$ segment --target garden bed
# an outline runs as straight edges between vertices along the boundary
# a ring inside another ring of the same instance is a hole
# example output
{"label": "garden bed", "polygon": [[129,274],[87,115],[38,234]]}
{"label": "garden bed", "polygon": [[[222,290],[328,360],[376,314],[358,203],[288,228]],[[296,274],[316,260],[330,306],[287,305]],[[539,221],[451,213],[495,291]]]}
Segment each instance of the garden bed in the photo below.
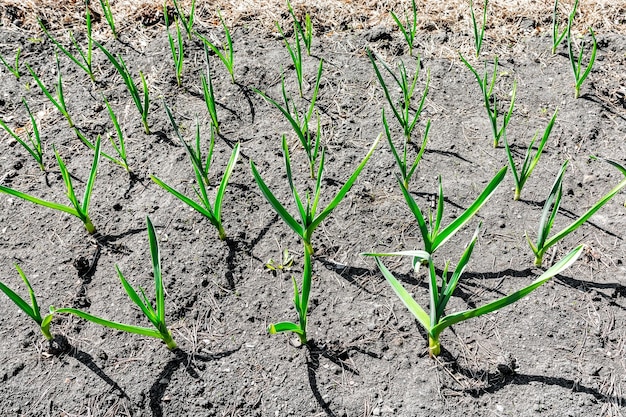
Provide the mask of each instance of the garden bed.
{"label": "garden bed", "polygon": [[[153,182],[151,174],[193,197],[194,171],[164,109],[168,105],[184,139],[193,142],[197,119],[205,153],[211,125],[200,78],[207,73],[202,40],[184,38],[182,86],[178,86],[162,13],[153,5],[144,10],[148,25],[121,19],[119,40],[113,40],[105,20],[95,22],[96,40],[123,59],[138,87],[141,70],[149,88],[148,135],[122,78],[99,48],[93,52],[95,82],[63,53],[58,57],[67,109],[82,134],[94,143],[100,134],[104,153],[116,155],[108,139],[116,134],[102,97],[107,99],[122,126],[131,173],[101,157],[89,210],[98,233],[89,236],[79,219],[0,193],[0,280],[23,296],[28,294],[13,264],[18,263],[30,280],[41,307],[76,307],[105,318],[148,327],[149,323],[124,292],[114,266],[136,287],[145,288],[149,299],[155,296],[145,216],[155,224],[161,253],[167,322],[180,349],[171,352],[158,340],[108,329],[69,315],[57,315],[52,323],[53,350],[32,321],[2,294],[0,300],[0,414],[26,416],[149,416],[186,415],[293,416],[452,415],[571,416],[620,415],[626,400],[626,244],[626,193],[617,194],[586,223],[549,250],[540,269],[525,238],[535,241],[544,203],[562,163],[569,160],[554,231],[567,227],[625,177],[616,168],[589,155],[626,162],[626,40],[622,23],[595,25],[598,49],[595,65],[576,100],[566,43],[551,54],[550,7],[510,19],[518,35],[513,41],[500,36],[501,27],[488,26],[481,54],[476,59],[470,27],[436,14],[421,19],[414,47],[422,62],[415,93],[421,95],[430,73],[429,91],[408,154],[417,154],[428,119],[432,120],[426,150],[408,189],[425,213],[435,206],[440,175],[447,205],[442,222],[446,226],[468,208],[496,173],[509,163],[503,146],[495,147],[479,84],[458,56],[459,51],[482,73],[498,55],[499,68],[494,93],[506,113],[514,80],[518,83],[515,106],[506,134],[518,165],[536,131],[540,136],[557,108],[558,116],[542,157],[517,202],[513,200],[513,176],[509,173],[479,213],[435,254],[439,273],[448,259],[453,269],[480,221],[482,225],[474,252],[448,308],[449,312],[475,307],[526,286],[578,244],[587,245],[582,256],[570,268],[522,300],[499,311],[455,325],[441,334],[442,355],[429,358],[427,336],[365,253],[424,249],[420,231],[396,181],[397,165],[384,136],[347,196],[313,234],[313,275],[307,345],[297,347],[292,334],[267,335],[267,326],[278,321],[295,320],[292,276],[301,281],[304,254],[300,239],[271,208],[252,176],[250,161],[286,208],[295,214],[283,159],[280,136],[285,135],[291,154],[295,182],[301,193],[313,187],[305,154],[287,119],[253,89],[281,101],[281,70],[289,93],[304,110],[313,91],[319,62],[325,60],[316,105],[326,160],[320,207],[329,203],[383,131],[380,112],[384,108],[398,145],[402,137],[367,54],[370,49],[393,69],[401,59],[412,76],[418,63],[385,10],[351,15],[335,26],[323,7],[311,11],[315,30],[311,56],[303,55],[303,100],[299,99],[293,65],[282,38],[267,19],[277,18],[293,43],[292,18],[275,6],[254,15],[224,8],[225,21],[233,36],[235,84],[215,53],[209,59],[220,125],[209,175],[213,185],[220,180],[234,145],[240,143],[240,156],[226,190],[222,215],[227,238],[222,241],[209,221]],[[22,136],[32,128],[21,97],[25,98],[40,128],[46,171],[8,134],[0,133],[0,184],[52,201],[68,202],[52,145],[67,166],[80,197],[95,154],[75,134],[26,69],[26,62],[52,92],[58,77],[53,44],[20,7],[4,8],[0,33],[0,54],[11,61],[20,46],[20,80],[1,67],[0,119]],[[423,267],[417,274],[407,258],[385,258],[385,264],[424,307],[428,305],[428,285]],[[203,5],[193,28],[220,46],[225,34],[218,18]],[[68,22],[81,46],[86,44],[84,30],[78,23],[85,9],[75,5]],[[47,19],[51,34],[68,47],[67,28]],[[292,266],[282,260],[285,249],[293,259]],[[507,20],[494,8],[493,19]],[[270,259],[281,268],[267,268]]]}

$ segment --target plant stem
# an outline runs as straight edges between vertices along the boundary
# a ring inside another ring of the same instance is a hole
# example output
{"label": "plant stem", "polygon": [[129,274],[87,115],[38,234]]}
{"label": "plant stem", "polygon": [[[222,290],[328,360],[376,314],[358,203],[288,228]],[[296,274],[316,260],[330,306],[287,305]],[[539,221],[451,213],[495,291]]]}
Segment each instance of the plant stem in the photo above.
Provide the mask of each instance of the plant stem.
{"label": "plant stem", "polygon": [[224,241],[226,238],[226,234],[225,230],[221,224],[218,227],[218,235],[220,240]]}
{"label": "plant stem", "polygon": [[42,333],[48,341],[52,341],[54,339],[50,331],[50,325],[52,320],[47,315],[42,322],[40,329]]}
{"label": "plant stem", "polygon": [[164,324],[163,323],[162,329],[159,325],[158,329],[162,337],[162,339],[166,344],[167,348],[172,351],[178,348],[177,344],[173,339],[170,331],[166,328]]}
{"label": "plant stem", "polygon": [[85,227],[89,234],[93,234],[96,232],[96,228],[95,227],[92,223],[90,218],[88,216],[83,220],[84,222]]}
{"label": "plant stem", "polygon": [[438,356],[440,353],[440,343],[438,339],[439,338],[435,339],[429,335],[429,356],[432,357]]}
{"label": "plant stem", "polygon": [[312,259],[313,249],[310,242],[304,242],[304,266],[302,286],[301,293],[299,317],[299,326],[302,332],[298,334],[301,342],[304,346],[307,342],[307,337],[306,333],[307,327],[308,304],[311,286],[312,270]]}

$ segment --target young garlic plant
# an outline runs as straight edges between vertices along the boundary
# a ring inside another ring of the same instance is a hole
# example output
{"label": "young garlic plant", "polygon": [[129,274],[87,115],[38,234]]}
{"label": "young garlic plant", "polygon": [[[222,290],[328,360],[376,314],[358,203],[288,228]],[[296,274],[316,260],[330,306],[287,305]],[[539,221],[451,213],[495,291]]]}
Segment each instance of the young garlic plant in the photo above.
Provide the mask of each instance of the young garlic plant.
{"label": "young garlic plant", "polygon": [[324,148],[322,148],[319,167],[313,195],[307,192],[305,198],[301,197],[294,184],[291,166],[291,158],[284,134],[282,140],[283,156],[290,190],[296,204],[300,221],[296,220],[279,201],[263,180],[252,160],[250,162],[252,173],[257,184],[262,193],[274,210],[283,220],[302,240],[304,247],[304,269],[301,289],[293,277],[294,296],[294,302],[298,316],[298,322],[283,322],[271,324],[268,329],[269,333],[292,332],[298,335],[302,345],[307,344],[307,326],[308,304],[311,286],[312,274],[312,256],[314,252],[312,244],[312,237],[315,230],[332,212],[343,199],[354,183],[367,162],[372,155],[381,138],[381,133],[377,138],[363,160],[325,208],[318,213],[318,205],[320,201],[322,179],[324,170],[325,154]]}
{"label": "young garlic plant", "polygon": [[50,331],[50,325],[53,318],[53,314],[48,314],[42,317],[35,293],[28,279],[22,270],[16,263],[15,267],[26,286],[28,290],[30,299],[30,304],[16,293],[10,288],[1,282],[0,283],[0,290],[19,308],[36,322],[45,338],[49,341],[53,341],[53,337]]}
{"label": "young garlic plant", "polygon": [[70,174],[65,165],[58,152],[54,149],[60,172],[65,184],[67,196],[72,206],[69,206],[41,199],[8,187],[0,185],[0,192],[8,194],[31,202],[38,205],[67,213],[79,218],[83,223],[86,229],[89,234],[94,234],[96,230],[88,213],[90,200],[100,157],[100,138],[99,135],[95,147],[95,151],[91,169],[85,188],[82,202],[79,202],[76,196]]}
{"label": "young garlic plant", "polygon": [[160,253],[155,230],[148,216],[146,219],[155,286],[155,296],[156,302],[154,306],[147,298],[144,290],[140,287],[141,297],[128,282],[116,264],[116,270],[119,278],[125,290],[129,297],[140,309],[153,325],[154,328],[150,328],[126,324],[104,319],[78,309],[72,308],[58,308],[51,307],[50,311],[55,314],[71,314],[100,325],[125,332],[156,338],[162,340],[166,345],[169,350],[175,350],[177,346],[165,322],[165,293],[162,279]]}
{"label": "young garlic plant", "polygon": [[560,205],[562,194],[562,184],[568,161],[565,161],[560,170],[549,194],[545,202],[539,224],[536,243],[533,243],[526,233],[526,238],[535,256],[534,264],[539,267],[542,265],[544,256],[548,249],[553,246],[568,235],[576,230],[604,205],[616,195],[626,184],[626,177],[599,200],[589,209],[582,215],[568,226],[555,234],[551,237],[548,237],[550,233],[557,213]]}
{"label": "young garlic plant", "polygon": [[[469,261],[478,236],[478,227],[476,232],[463,253],[452,275],[448,273],[450,263],[446,263],[440,278],[437,275],[432,254],[420,250],[389,253],[371,253],[363,255],[373,256],[379,269],[396,294],[415,317],[428,334],[429,353],[431,357],[438,356],[441,352],[440,334],[448,327],[466,320],[496,311],[521,299],[572,265],[584,250],[584,245],[580,245],[566,255],[561,260],[538,277],[529,285],[504,297],[499,298],[484,305],[483,306],[449,314],[445,314],[445,309],[455,290]],[[426,311],[383,263],[380,258],[387,256],[408,256],[425,260],[428,265],[429,302],[430,312]]]}

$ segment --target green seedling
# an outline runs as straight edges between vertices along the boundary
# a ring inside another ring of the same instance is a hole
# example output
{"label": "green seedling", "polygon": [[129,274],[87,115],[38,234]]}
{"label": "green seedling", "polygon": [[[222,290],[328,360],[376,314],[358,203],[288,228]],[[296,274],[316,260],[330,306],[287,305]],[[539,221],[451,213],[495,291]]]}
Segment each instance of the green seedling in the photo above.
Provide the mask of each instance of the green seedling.
{"label": "green seedling", "polygon": [[27,140],[24,140],[2,120],[0,120],[0,126],[22,146],[35,160],[38,164],[41,170],[45,172],[45,168],[43,160],[43,148],[42,148],[40,135],[37,123],[26,101],[23,97],[22,102],[26,108],[30,118],[33,131],[32,136],[30,132],[26,131]]}
{"label": "green seedling", "polygon": [[508,110],[503,119],[502,126],[498,129],[498,118],[499,114],[498,103],[493,91],[497,75],[498,61],[496,56],[494,60],[494,68],[490,83],[487,82],[488,76],[485,64],[485,73],[482,78],[467,60],[460,54],[461,61],[469,68],[476,78],[483,94],[483,98],[490,122],[494,139],[493,144],[494,148],[498,146],[503,136],[506,135],[506,130],[513,112],[516,95],[516,82],[514,82],[511,94],[511,101]]}
{"label": "green seedling", "polygon": [[300,35],[307,51],[307,55],[311,57],[311,48],[313,35],[311,18],[308,12],[305,16],[304,28],[301,23],[297,18],[293,9],[289,1],[287,1],[288,10],[294,20],[295,29]]}
{"label": "green seedling", "polygon": [[[476,232],[462,255],[452,275],[448,273],[449,263],[446,263],[440,280],[438,279],[434,265],[432,256],[424,251],[410,251],[385,254],[365,254],[374,257],[379,269],[394,291],[428,334],[430,356],[435,357],[441,353],[440,335],[442,331],[451,326],[469,319],[499,310],[521,299],[573,264],[584,249],[584,245],[580,245],[570,252],[561,260],[542,274],[529,285],[507,296],[497,299],[479,307],[446,315],[445,309],[468,263],[477,238]],[[380,256],[390,256],[399,255],[425,259],[428,263],[429,287],[429,301],[430,309],[429,313],[417,303],[411,294],[394,276],[380,260]]]}
{"label": "green seedling", "polygon": [[284,249],[282,253],[282,257],[280,262],[276,262],[271,258],[266,262],[265,267],[269,270],[273,272],[280,270],[280,271],[284,271],[288,270],[293,266],[294,260],[292,255],[290,254],[288,249]]}
{"label": "green seedling", "polygon": [[223,227],[221,215],[223,199],[228,181],[233,171],[239,155],[239,142],[234,146],[232,154],[226,167],[213,204],[211,202],[208,197],[207,186],[208,179],[207,174],[210,166],[213,150],[214,140],[212,139],[209,150],[209,155],[203,167],[199,145],[199,132],[198,127],[196,133],[196,150],[187,144],[181,136],[177,125],[168,107],[164,101],[164,105],[167,114],[179,139],[187,151],[191,160],[199,190],[194,190],[196,195],[200,201],[199,203],[186,196],[153,175],[151,177],[155,183],[204,216],[218,229],[219,238],[222,240],[226,239],[226,233]]}
{"label": "green seedling", "polygon": [[282,139],[283,153],[289,186],[298,210],[300,221],[296,220],[279,201],[267,186],[258,172],[252,160],[250,162],[251,168],[254,178],[262,193],[275,211],[292,230],[296,232],[303,242],[304,246],[304,266],[302,284],[300,290],[294,277],[293,279],[294,293],[294,303],[299,318],[298,323],[288,322],[283,322],[272,324],[268,327],[268,333],[273,334],[283,332],[292,332],[298,335],[302,345],[307,343],[306,327],[312,274],[311,259],[313,252],[312,239],[313,233],[323,220],[328,217],[349,191],[367,162],[373,153],[381,138],[382,134],[380,134],[363,160],[327,206],[318,214],[318,205],[321,194],[321,186],[324,167],[324,160],[325,152],[322,148],[320,161],[315,188],[312,196],[307,192],[305,201],[301,198],[294,185],[291,168],[291,161],[285,135]]}
{"label": "green seedling", "polygon": [[9,64],[0,54],[0,61],[6,69],[10,72],[15,76],[17,80],[19,80],[21,76],[21,74],[19,70],[19,59],[21,52],[21,48],[18,48],[17,51],[14,61],[13,65]]}
{"label": "green seedling", "polygon": [[539,267],[543,262],[543,257],[548,249],[577,229],[614,196],[626,185],[626,178],[624,179],[597,202],[585,213],[567,227],[560,231],[550,238],[548,237],[552,228],[557,213],[560,205],[562,194],[562,183],[568,163],[567,160],[562,166],[543,208],[538,230],[536,244],[533,244],[527,234],[526,236],[527,240],[535,256],[534,264]]}
{"label": "green seedling", "polygon": [[129,71],[122,57],[118,54],[116,58],[102,45],[94,41],[97,47],[100,48],[114,66],[122,78],[132,98],[135,105],[141,116],[143,126],[146,134],[150,134],[150,131],[147,119],[149,107],[149,93],[147,84],[143,74],[140,70],[139,74],[141,81],[143,93],[143,100],[137,87],[131,76]]}
{"label": "green seedling", "polygon": [[430,129],[431,123],[430,119],[428,120],[425,128],[423,142],[413,163],[409,167],[409,163],[407,160],[407,151],[409,146],[406,141],[403,141],[403,154],[401,158],[393,142],[388,124],[385,115],[384,108],[382,114],[382,118],[385,131],[388,142],[401,173],[401,176],[404,187],[408,189],[410,180],[418,166],[425,151],[428,139],[428,134]]}
{"label": "green seedling", "polygon": [[585,44],[584,40],[579,49],[579,53],[576,59],[573,49],[573,44],[571,32],[571,21],[568,25],[567,34],[567,39],[569,58],[572,68],[575,81],[575,93],[574,98],[576,99],[580,97],[580,89],[583,83],[591,71],[596,57],[597,47],[597,43],[593,29],[589,27],[590,34],[592,38],[593,42],[592,50],[590,59],[584,71],[581,74],[582,68],[582,61]]}
{"label": "green seedling", "polygon": [[92,58],[93,46],[91,12],[87,4],[86,10],[87,48],[84,50],[70,31],[69,37],[74,47],[78,52],[78,56],[72,53],[50,34],[41,20],[39,20],[39,24],[46,35],[56,46],[64,54],[73,62],[86,73],[87,73],[92,81],[95,81],[95,76],[93,71]]}
{"label": "green seedling", "polygon": [[304,263],[302,283],[301,289],[299,289],[296,279],[292,276],[294,295],[294,304],[298,317],[298,323],[286,321],[286,322],[273,323],[268,326],[268,334],[275,334],[285,332],[291,332],[298,335],[301,345],[307,344],[307,327],[308,305],[310,293],[312,277],[312,254],[309,249],[305,246],[304,255]]}
{"label": "green seedling", "polygon": [[222,50],[203,36],[196,32],[196,34],[203,42],[207,46],[216,54],[225,66],[231,77],[231,82],[235,84],[234,67],[234,53],[231,35],[230,32],[223,19],[220,11],[218,9],[218,15],[224,31],[226,40],[223,46]]}
{"label": "green seedling", "polygon": [[189,40],[192,40],[193,26],[195,15],[195,10],[196,0],[192,0],[190,12],[188,17],[185,16],[184,11],[181,6],[180,8],[178,0],[173,0],[174,6],[179,19],[180,19],[187,34]]}
{"label": "green seedling", "polygon": [[305,114],[301,116],[295,104],[287,94],[283,76],[282,83],[282,93],[284,106],[280,104],[259,90],[253,88],[261,97],[280,111],[289,122],[297,136],[306,153],[309,164],[310,177],[315,180],[315,165],[320,153],[320,143],[321,129],[319,116],[316,112],[317,120],[317,128],[314,134],[309,128],[319,90],[320,82],[323,69],[323,60],[320,60],[315,85],[308,110]]}
{"label": "green seedling", "polygon": [[62,308],[56,309],[51,306],[51,311],[56,314],[72,314],[84,319],[103,326],[130,333],[156,338],[162,340],[170,350],[175,350],[177,345],[166,325],[165,318],[165,295],[162,278],[160,254],[158,243],[155,230],[148,216],[147,219],[147,225],[150,251],[152,260],[153,272],[155,284],[155,292],[156,304],[153,308],[152,302],[148,300],[144,290],[140,287],[141,297],[128,282],[116,264],[116,271],[123,286],[130,299],[137,305],[153,325],[156,329],[125,324],[104,319],[74,308]]}
{"label": "green seedling", "polygon": [[112,32],[114,39],[117,39],[118,37],[112,12],[110,5],[109,0],[99,0],[100,2],[101,7],[107,23]]}
{"label": "green seedling", "polygon": [[110,142],[119,157],[120,158],[110,158],[113,162],[121,166],[129,173],[131,173],[128,163],[124,137],[123,133],[116,116],[108,101],[103,94],[103,99],[107,108],[110,118],[114,126],[117,138],[117,144],[112,135],[109,136]]}
{"label": "green seedling", "polygon": [[295,41],[293,47],[289,42],[282,29],[279,23],[276,21],[276,25],[284,41],[292,61],[296,75],[299,91],[300,97],[303,97],[303,77],[302,54],[300,42],[300,34],[296,23],[294,23],[294,31]]}
{"label": "green seedling", "polygon": [[575,0],[572,12],[570,13],[565,29],[561,32],[559,27],[558,18],[558,0],[555,0],[553,11],[552,20],[552,40],[553,44],[552,49],[552,54],[555,54],[557,48],[561,43],[569,31],[578,6],[578,0]]}
{"label": "green seedling", "polygon": [[72,206],[68,206],[40,199],[5,186],[0,185],[0,191],[7,194],[32,202],[32,203],[67,213],[79,218],[84,224],[89,234],[94,234],[96,230],[92,223],[88,214],[89,204],[93,187],[95,181],[100,154],[100,138],[99,136],[95,146],[95,153],[89,177],[85,187],[82,203],[78,201],[71,179],[71,175],[68,171],[58,152],[54,149],[55,155],[59,166],[60,172],[65,184],[67,196]]}
{"label": "green seedling", "polygon": [[476,57],[480,56],[480,52],[482,47],[482,43],[484,39],[485,30],[487,13],[488,0],[485,0],[483,7],[483,18],[482,25],[479,31],[474,12],[474,5],[472,0],[470,0],[470,7],[471,17],[473,28],[474,39],[475,43]]}
{"label": "green seedling", "polygon": [[58,56],[55,54],[57,70],[56,99],[46,87],[41,80],[28,64],[25,64],[29,72],[44,94],[66,119],[68,122],[71,129],[75,126],[73,121],[67,110],[63,89],[62,78]]}
{"label": "green seedling", "polygon": [[[167,34],[170,48],[173,59],[175,69],[175,73],[178,87],[181,87],[182,83],[182,74],[184,58],[184,46],[181,32],[179,24],[177,19],[174,20],[175,22],[177,37],[177,42],[178,46],[176,47],[174,43],[174,39],[170,33],[169,28],[170,25],[167,10],[167,5],[168,4],[164,3],[164,10],[163,10]],[[177,5],[175,1],[176,7]]]}
{"label": "green seedling", "polygon": [[206,104],[209,115],[211,119],[211,123],[217,134],[219,134],[219,121],[217,112],[216,103],[210,67],[210,63],[208,49],[206,45],[204,45],[205,54],[206,62],[206,77],[203,75],[201,75],[201,79],[203,90],[204,100]]}
{"label": "green seedling", "polygon": [[521,192],[527,180],[536,166],[541,156],[550,134],[556,119],[558,110],[556,110],[545,130],[541,140],[534,155],[531,160],[531,152],[534,144],[537,138],[537,133],[533,138],[528,146],[522,166],[518,172],[512,154],[505,134],[503,138],[505,149],[511,170],[514,177],[515,185],[514,200],[519,200],[521,196]]}
{"label": "green seedling", "polygon": [[377,77],[380,83],[386,98],[396,118],[403,130],[406,142],[411,142],[411,135],[421,114],[429,88],[430,74],[428,71],[425,88],[420,101],[418,107],[413,116],[410,115],[411,107],[411,103],[419,74],[420,62],[419,55],[417,59],[415,74],[412,79],[409,79],[406,68],[403,62],[400,62],[399,69],[399,77],[381,60],[379,60],[383,66],[392,77],[402,94],[401,103],[397,106],[391,97],[388,86],[384,80],[380,71],[371,52],[368,49],[368,55],[372,63]]}
{"label": "green seedling", "polygon": [[0,290],[25,313],[37,323],[42,333],[48,341],[52,341],[53,337],[50,331],[50,326],[53,316],[52,314],[48,314],[42,318],[39,306],[33,289],[28,279],[22,270],[16,263],[15,267],[28,289],[31,302],[30,304],[22,298],[10,288],[1,282],[0,283]]}
{"label": "green seedling", "polygon": [[476,214],[492,195],[505,176],[508,168],[505,166],[497,173],[478,197],[464,212],[445,228],[441,229],[441,222],[443,217],[444,207],[444,194],[440,175],[439,177],[439,185],[438,198],[435,219],[430,212],[427,222],[422,212],[404,184],[400,177],[398,179],[399,185],[409,208],[417,220],[418,224],[424,243],[424,249],[426,253],[432,254],[459,230],[468,223],[471,218]]}
{"label": "green seedling", "polygon": [[406,24],[403,24],[393,11],[389,11],[392,17],[398,26],[404,37],[407,43],[409,50],[409,55],[413,57],[413,50],[415,38],[417,30],[417,9],[416,5],[415,0],[412,0],[412,21],[410,21],[408,16],[405,15]]}

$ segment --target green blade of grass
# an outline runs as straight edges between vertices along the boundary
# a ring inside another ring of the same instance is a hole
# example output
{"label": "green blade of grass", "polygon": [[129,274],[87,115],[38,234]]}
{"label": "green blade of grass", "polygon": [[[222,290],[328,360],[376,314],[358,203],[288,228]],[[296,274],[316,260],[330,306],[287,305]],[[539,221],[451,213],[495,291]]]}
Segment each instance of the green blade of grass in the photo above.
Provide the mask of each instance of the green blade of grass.
{"label": "green blade of grass", "polygon": [[49,328],[53,316],[49,314],[42,318],[36,296],[32,287],[28,279],[18,264],[14,264],[15,267],[26,286],[28,290],[31,303],[30,305],[16,293],[0,281],[0,289],[13,303],[38,324],[42,333],[49,341],[54,340]]}
{"label": "green blade of grass", "polygon": [[[91,40],[89,42],[88,50],[87,54],[84,53],[80,45],[75,40],[70,31],[70,38],[75,47],[79,52],[82,62],[59,42],[50,34],[41,20],[38,20],[39,25],[45,34],[64,55],[65,55],[88,75],[92,81],[95,81],[95,76],[92,70],[91,55]],[[89,31],[91,24],[90,12],[87,6],[88,26],[88,31]],[[88,34],[88,39],[91,39],[90,34]]]}
{"label": "green blade of grass", "polygon": [[156,315],[154,310],[149,302],[146,302],[145,295],[143,299],[139,296],[135,290],[128,282],[117,265],[116,266],[116,270],[119,278],[125,290],[129,297],[141,310],[146,317],[155,325],[158,323],[158,319]]}
{"label": "green blade of grass", "polygon": [[426,252],[430,253],[434,253],[433,244],[433,238],[426,223],[426,221],[419,207],[400,178],[397,178],[401,191],[410,210],[413,214],[418,224],[424,243]]}
{"label": "green blade of grass", "polygon": [[74,123],[66,109],[63,94],[62,85],[62,81],[59,62],[57,56],[57,69],[58,73],[57,88],[57,98],[54,98],[47,88],[45,86],[41,80],[28,64],[25,64],[25,66],[44,94],[49,100],[59,111],[66,119],[70,125],[70,129],[74,127]]}
{"label": "green blade of grass", "polygon": [[86,214],[88,211],[88,209],[97,172],[98,164],[100,158],[100,154],[101,142],[100,136],[98,136],[95,147],[94,160],[93,158],[92,166],[84,192],[83,199],[80,212],[81,211]]}
{"label": "green blade of grass", "polygon": [[2,192],[31,202],[38,205],[60,211],[79,217],[76,210],[74,208],[53,202],[47,201],[16,190],[10,188],[5,186],[0,185],[0,192]]}
{"label": "green blade of grass", "polygon": [[[435,323],[439,323],[444,314],[444,311],[457,285],[459,280],[465,269],[469,261],[478,238],[478,234],[480,230],[481,224],[479,224],[470,242],[463,253],[456,267],[450,280],[443,285],[441,293],[442,295],[440,301],[437,306],[436,318]],[[443,275],[445,280],[447,272],[446,270]]]}
{"label": "green blade of grass", "polygon": [[309,219],[307,215],[308,210],[303,205],[300,197],[294,185],[293,180],[291,169],[291,164],[289,151],[285,136],[283,134],[282,139],[282,145],[284,160],[288,182],[293,198],[296,203],[297,209],[300,215],[303,226],[309,224]]}
{"label": "green blade of grass", "polygon": [[0,61],[7,70],[13,74],[16,78],[18,81],[21,77],[21,75],[19,69],[19,57],[21,52],[21,48],[18,48],[17,51],[13,65],[9,64],[0,54]]}
{"label": "green blade of grass", "polygon": [[[569,161],[565,161],[560,170],[554,182],[548,197],[543,207],[537,234],[537,241],[536,245],[531,245],[539,251],[545,246],[545,243],[552,227],[553,222],[559,207],[562,193],[562,183],[566,169]],[[537,257],[539,252],[535,252]]]}
{"label": "green blade of grass", "polygon": [[116,30],[115,23],[110,5],[109,0],[99,0],[107,23],[112,32],[114,39],[117,39],[118,35]]}

